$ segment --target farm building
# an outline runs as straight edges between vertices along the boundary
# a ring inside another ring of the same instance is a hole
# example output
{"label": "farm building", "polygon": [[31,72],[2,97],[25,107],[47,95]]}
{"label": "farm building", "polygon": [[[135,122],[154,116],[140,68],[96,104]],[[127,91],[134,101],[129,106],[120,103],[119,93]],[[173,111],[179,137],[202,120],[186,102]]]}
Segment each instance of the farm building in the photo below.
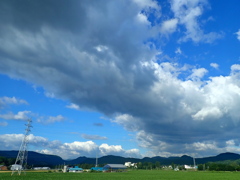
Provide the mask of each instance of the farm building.
{"label": "farm building", "polygon": [[1,165],[0,166],[0,170],[8,170],[7,166]]}
{"label": "farm building", "polygon": [[75,168],[69,168],[69,172],[83,172],[83,169],[78,167],[78,166],[73,167]]}
{"label": "farm building", "polygon": [[89,170],[96,171],[103,171],[103,167],[93,167]]}
{"label": "farm building", "polygon": [[127,167],[125,165],[121,164],[108,164],[103,167],[103,171],[106,171],[104,172],[108,171],[112,172],[119,171],[126,171]]}

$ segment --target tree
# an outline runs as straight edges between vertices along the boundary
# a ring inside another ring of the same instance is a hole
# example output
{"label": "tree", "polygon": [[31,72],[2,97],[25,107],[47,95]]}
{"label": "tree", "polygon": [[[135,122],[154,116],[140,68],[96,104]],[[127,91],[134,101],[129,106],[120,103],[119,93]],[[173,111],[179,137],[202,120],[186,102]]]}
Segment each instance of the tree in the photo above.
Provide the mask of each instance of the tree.
{"label": "tree", "polygon": [[138,162],[137,165],[138,170],[139,169],[143,169],[143,166],[142,162]]}
{"label": "tree", "polygon": [[155,164],[156,169],[160,169],[160,162],[158,161],[156,161]]}
{"label": "tree", "polygon": [[200,171],[204,170],[204,165],[203,164],[199,164],[198,167],[199,172]]}

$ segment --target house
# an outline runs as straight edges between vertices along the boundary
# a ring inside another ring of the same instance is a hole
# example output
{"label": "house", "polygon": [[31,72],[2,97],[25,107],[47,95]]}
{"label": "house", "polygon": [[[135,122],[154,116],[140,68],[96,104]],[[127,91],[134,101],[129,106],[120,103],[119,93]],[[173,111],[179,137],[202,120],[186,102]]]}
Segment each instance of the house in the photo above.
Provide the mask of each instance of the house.
{"label": "house", "polygon": [[0,165],[0,170],[4,170],[2,171],[8,170],[7,167],[8,166]]}
{"label": "house", "polygon": [[83,169],[78,167],[78,166],[73,167],[75,168],[69,168],[69,172],[77,172],[78,173],[83,172]]}
{"label": "house", "polygon": [[126,171],[127,167],[125,165],[121,164],[108,164],[104,166],[103,169],[104,172],[111,172],[122,171]]}

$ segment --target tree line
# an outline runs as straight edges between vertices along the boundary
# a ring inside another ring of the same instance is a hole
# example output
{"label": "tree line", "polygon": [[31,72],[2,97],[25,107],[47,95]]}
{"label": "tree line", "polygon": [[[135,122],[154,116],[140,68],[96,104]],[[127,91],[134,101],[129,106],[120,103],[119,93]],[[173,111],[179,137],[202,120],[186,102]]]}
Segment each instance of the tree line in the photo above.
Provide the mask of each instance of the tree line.
{"label": "tree line", "polygon": [[9,166],[13,164],[14,164],[16,159],[15,158],[11,158],[1,157],[0,155],[0,165]]}
{"label": "tree line", "polygon": [[229,160],[216,162],[209,162],[205,164],[199,164],[198,166],[198,170],[200,171],[204,170],[215,171],[240,171],[240,159],[238,160],[233,161]]}
{"label": "tree line", "polygon": [[[211,171],[240,171],[240,159],[238,160],[231,161],[233,160],[231,160],[214,162],[210,162],[203,164],[198,164],[197,167],[198,167],[197,170],[202,171],[206,170]],[[174,169],[177,168],[180,170],[184,170],[184,166],[183,165],[179,165],[172,163],[172,164],[167,166],[163,165],[161,165],[159,161],[155,161],[157,162],[138,162],[136,166],[137,167],[131,167],[129,168],[136,169],[154,170],[159,170],[166,167],[170,167],[170,169]],[[11,158],[1,157],[0,155],[0,165],[4,165],[8,167],[15,163],[15,158]],[[89,169],[96,166],[94,165],[96,164],[91,164],[83,163],[85,164],[80,164],[70,165],[72,166],[76,166],[80,167],[84,169]],[[102,167],[107,164],[99,164],[98,167]],[[32,166],[28,165],[28,168],[31,169],[31,167]]]}

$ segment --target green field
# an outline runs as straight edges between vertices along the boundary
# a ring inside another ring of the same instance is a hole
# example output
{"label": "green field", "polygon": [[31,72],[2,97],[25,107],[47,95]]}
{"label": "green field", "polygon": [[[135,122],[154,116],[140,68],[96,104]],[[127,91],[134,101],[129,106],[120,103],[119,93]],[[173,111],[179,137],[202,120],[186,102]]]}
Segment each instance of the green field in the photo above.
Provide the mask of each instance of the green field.
{"label": "green field", "polygon": [[58,173],[36,172],[27,172],[26,175],[22,174],[19,176],[15,173],[12,177],[10,173],[0,173],[0,180],[25,180],[29,179],[34,180],[52,180],[50,179],[59,180],[96,180],[149,180],[153,180],[157,179],[162,180],[240,180],[240,172],[215,172],[207,171],[203,172],[197,171],[180,171],[176,172],[176,171],[153,170],[137,170],[135,171],[122,172],[114,173]]}

